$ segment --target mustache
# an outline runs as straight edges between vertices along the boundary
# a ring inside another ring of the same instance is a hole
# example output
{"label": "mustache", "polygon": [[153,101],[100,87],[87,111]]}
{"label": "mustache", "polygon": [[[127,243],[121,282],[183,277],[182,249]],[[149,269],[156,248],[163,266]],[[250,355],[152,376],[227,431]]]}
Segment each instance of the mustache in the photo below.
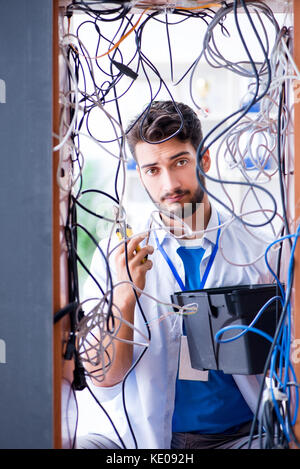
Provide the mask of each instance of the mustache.
{"label": "mustache", "polygon": [[161,201],[163,201],[168,198],[173,197],[184,195],[187,195],[191,192],[178,189],[178,190],[175,191],[171,193],[167,193],[165,194],[161,197]]}

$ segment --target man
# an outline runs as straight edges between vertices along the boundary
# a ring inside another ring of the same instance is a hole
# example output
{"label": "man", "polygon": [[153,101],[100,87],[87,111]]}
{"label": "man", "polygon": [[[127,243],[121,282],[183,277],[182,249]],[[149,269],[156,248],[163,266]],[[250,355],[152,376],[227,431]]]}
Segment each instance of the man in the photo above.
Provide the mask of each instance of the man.
{"label": "man", "polygon": [[[108,409],[118,433],[113,430],[113,425],[109,421],[110,437],[121,448],[234,448],[247,441],[260,384],[258,377],[225,375],[222,371],[197,372],[184,368],[184,376],[178,371],[180,358],[185,346],[182,315],[176,314],[170,305],[172,293],[183,289],[194,290],[213,287],[267,283],[271,280],[262,255],[266,246],[257,238],[253,238],[240,222],[229,223],[230,218],[212,206],[204,189],[205,183],[202,175],[200,185],[196,176],[196,151],[202,138],[201,125],[195,112],[183,103],[153,102],[149,111],[134,125],[129,126],[127,137],[129,146],[136,161],[140,180],[159,211],[159,216],[146,227],[144,233],[128,240],[126,251],[124,242],[115,249],[110,262],[111,273],[114,280],[113,300],[116,316],[122,315],[113,349],[109,344],[105,352],[112,358],[102,381],[93,380],[91,387],[95,397],[104,405],[108,401]],[[106,285],[106,266],[102,256],[96,251],[90,270],[101,285]],[[245,264],[252,264],[247,268],[233,265],[224,260],[223,252]],[[200,163],[204,173],[210,169],[210,156],[207,150]],[[95,282],[88,280],[86,297],[95,298]],[[90,433],[102,433],[100,424],[91,421]],[[101,448],[101,436],[94,435],[95,447]],[[87,370],[92,373],[98,368],[86,363]],[[104,253],[108,244],[107,240],[100,243]],[[145,337],[149,337],[149,345],[145,344]]]}

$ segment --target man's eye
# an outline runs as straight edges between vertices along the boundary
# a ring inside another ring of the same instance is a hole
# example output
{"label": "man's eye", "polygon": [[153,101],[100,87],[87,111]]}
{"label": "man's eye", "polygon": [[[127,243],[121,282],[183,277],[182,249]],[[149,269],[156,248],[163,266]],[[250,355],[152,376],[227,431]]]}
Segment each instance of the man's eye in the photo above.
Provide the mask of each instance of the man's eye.
{"label": "man's eye", "polygon": [[183,165],[187,164],[188,160],[186,159],[181,159],[183,160],[178,160],[176,164],[178,166],[185,166]]}
{"label": "man's eye", "polygon": [[146,173],[146,174],[151,176],[157,173],[157,169],[155,168],[151,168],[147,170]]}

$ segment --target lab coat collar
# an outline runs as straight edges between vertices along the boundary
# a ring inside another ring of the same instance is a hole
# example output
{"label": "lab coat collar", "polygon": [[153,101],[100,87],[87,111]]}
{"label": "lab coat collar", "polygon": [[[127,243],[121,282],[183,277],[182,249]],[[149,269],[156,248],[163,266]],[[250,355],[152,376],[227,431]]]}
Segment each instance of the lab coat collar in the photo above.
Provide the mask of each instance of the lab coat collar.
{"label": "lab coat collar", "polygon": [[208,241],[213,244],[216,244],[216,241],[219,224],[218,217],[218,213],[215,207],[211,204],[211,214],[206,230],[204,234],[204,239]]}
{"label": "lab coat collar", "polygon": [[[206,229],[203,236],[203,240],[207,241],[211,244],[215,244],[216,242],[218,226],[219,225],[218,218],[218,213],[215,207],[211,203],[211,215]],[[151,220],[150,229],[152,230],[155,229],[158,240],[161,245],[169,238],[171,238],[173,242],[179,244],[175,237],[169,233],[167,229],[165,229],[163,224],[161,221],[161,225],[157,222],[157,218]],[[151,230],[150,236],[154,247],[157,247],[155,241],[153,244],[154,238],[154,234]]]}

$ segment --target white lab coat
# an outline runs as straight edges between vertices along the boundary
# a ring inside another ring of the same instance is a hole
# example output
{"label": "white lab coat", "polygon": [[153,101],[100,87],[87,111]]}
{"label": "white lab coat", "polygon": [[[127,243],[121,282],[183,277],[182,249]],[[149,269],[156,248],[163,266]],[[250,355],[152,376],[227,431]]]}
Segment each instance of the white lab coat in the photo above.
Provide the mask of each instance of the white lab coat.
{"label": "white lab coat", "polygon": [[[172,311],[172,307],[165,305],[171,302],[170,295],[180,289],[167,263],[157,248],[152,232],[149,242],[156,249],[152,255],[153,267],[147,274],[145,293],[140,299],[140,304],[145,315],[145,319],[137,305],[135,309],[135,323],[136,329],[134,339],[136,343],[146,343],[140,332],[147,336],[146,320],[150,324],[151,340],[147,349],[139,344],[134,346],[134,363],[138,362],[126,379],[124,386],[124,398],[126,409],[136,441],[132,438],[123,404],[122,383],[109,388],[95,386],[89,383],[94,394],[110,415],[127,449],[133,448],[170,449],[175,392],[175,385],[182,328],[182,317],[176,314],[169,314],[161,321],[156,320],[164,314]],[[264,253],[269,240],[265,243],[261,240],[251,236],[237,220],[222,229],[218,251],[204,288],[274,282],[273,278],[265,264]],[[77,393],[79,412],[78,435],[90,432],[105,434],[122,446],[109,421],[87,389]],[[234,377],[239,388],[250,408],[255,411],[260,382],[257,376],[238,375]],[[212,212],[207,231],[202,240],[205,253],[200,266],[200,275],[202,276],[216,239],[217,231],[218,221],[216,209],[212,206]],[[184,280],[184,267],[181,259],[176,253],[179,241],[162,230],[157,230],[157,237],[175,266],[180,276]],[[96,251],[90,269],[102,286],[105,286],[106,269],[102,256]],[[92,298],[100,294],[93,280],[88,279],[85,290],[85,298]],[[221,224],[229,220],[228,216],[219,212]],[[248,264],[257,259],[255,263],[247,267],[231,265],[233,263]],[[100,243],[105,251],[107,240]],[[114,276],[113,262],[110,268]],[[145,294],[158,299],[159,303]]]}

